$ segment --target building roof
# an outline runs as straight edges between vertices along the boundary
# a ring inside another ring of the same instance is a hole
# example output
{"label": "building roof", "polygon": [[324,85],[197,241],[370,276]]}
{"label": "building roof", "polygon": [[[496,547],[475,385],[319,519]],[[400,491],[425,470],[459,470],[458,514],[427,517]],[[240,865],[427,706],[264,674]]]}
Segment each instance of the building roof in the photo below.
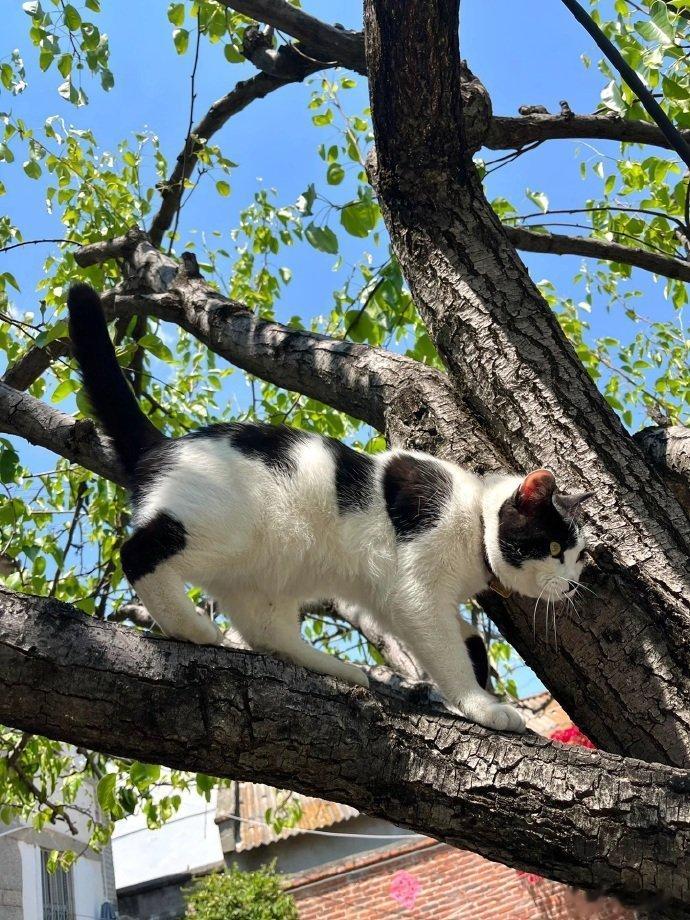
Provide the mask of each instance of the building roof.
{"label": "building roof", "polygon": [[[236,823],[235,840],[235,851],[242,852],[315,830],[321,830],[351,819],[358,816],[359,812],[352,807],[277,789],[271,786],[241,781],[219,791],[215,821],[218,825],[232,820]],[[548,737],[556,730],[565,728],[571,725],[569,717],[547,691],[524,699],[519,705],[525,715],[528,727],[538,734]],[[298,803],[302,813],[295,826],[276,831],[266,820],[267,811],[275,812],[282,806]]]}
{"label": "building roof", "polygon": [[[323,829],[355,817],[360,813],[352,807],[294,793],[289,793],[264,784],[241,782],[219,791],[216,818],[217,825],[229,820],[236,820],[235,848],[237,852],[243,852],[312,830]],[[296,804],[301,808],[301,815],[296,825],[277,832],[266,821],[267,811],[280,813],[280,808]]]}

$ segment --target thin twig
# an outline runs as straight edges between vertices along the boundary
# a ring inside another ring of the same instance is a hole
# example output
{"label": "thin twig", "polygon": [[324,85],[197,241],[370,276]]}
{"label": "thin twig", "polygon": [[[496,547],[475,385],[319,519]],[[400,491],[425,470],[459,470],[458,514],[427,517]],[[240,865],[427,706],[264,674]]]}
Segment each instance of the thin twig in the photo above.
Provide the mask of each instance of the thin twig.
{"label": "thin twig", "polygon": [[[197,29],[195,51],[190,88],[190,105],[188,129],[183,150],[183,176],[186,176],[186,162],[190,146],[194,121],[194,108],[196,97],[195,83],[200,51],[200,42],[202,31],[200,23],[200,6],[197,9]],[[179,224],[180,215],[183,205],[181,193],[176,207],[176,211],[168,249],[168,256],[172,251],[175,238]],[[183,184],[184,179],[180,180]]]}
{"label": "thin twig", "polygon": [[681,134],[635,71],[625,60],[614,44],[610,41],[588,13],[574,0],[561,0],[588,33],[631,90],[635,93],[638,99],[652,120],[658,125],[671,147],[675,150],[690,170],[690,147]]}
{"label": "thin twig", "polygon": [[8,246],[0,247],[0,253],[7,252],[24,246],[51,243],[82,245],[82,242],[67,238],[46,238],[42,239],[28,240],[13,244]]}
{"label": "thin twig", "polygon": [[78,486],[73,516],[70,525],[65,546],[63,552],[62,561],[58,564],[48,597],[54,597],[56,593],[60,580],[63,567],[73,541],[75,531],[84,502],[84,498],[87,486],[86,481],[81,481]]}

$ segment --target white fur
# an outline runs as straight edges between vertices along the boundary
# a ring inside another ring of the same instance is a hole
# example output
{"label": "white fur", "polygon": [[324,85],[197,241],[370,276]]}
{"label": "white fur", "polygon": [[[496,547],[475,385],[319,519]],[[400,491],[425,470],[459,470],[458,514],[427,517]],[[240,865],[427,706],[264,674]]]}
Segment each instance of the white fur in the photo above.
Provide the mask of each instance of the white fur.
{"label": "white fur", "polygon": [[[442,463],[452,478],[453,494],[437,526],[408,542],[398,542],[387,512],[380,483],[390,452],[374,457],[379,486],[368,511],[340,514],[336,502],[334,458],[323,442],[315,436],[295,445],[296,472],[282,476],[257,459],[249,459],[221,438],[201,438],[177,442],[172,464],[153,485],[137,507],[135,524],[142,525],[162,511],[182,522],[188,534],[186,549],[137,582],[135,590],[166,634],[196,642],[221,643],[222,635],[210,621],[201,619],[184,593],[184,582],[196,584],[213,597],[251,648],[277,653],[307,667],[366,687],[369,681],[362,669],[310,647],[300,636],[299,608],[303,603],[331,597],[366,609],[382,630],[398,637],[438,686],[453,709],[490,728],[520,730],[524,726],[519,713],[478,686],[466,649],[458,606],[486,587],[488,575],[483,559],[481,517],[486,521],[489,558],[495,573],[510,587],[536,597],[547,575],[529,562],[523,572],[502,564],[496,543],[497,513],[503,499],[515,489],[519,479],[502,477],[484,481],[454,464]],[[575,578],[576,567],[567,563],[562,574]]]}

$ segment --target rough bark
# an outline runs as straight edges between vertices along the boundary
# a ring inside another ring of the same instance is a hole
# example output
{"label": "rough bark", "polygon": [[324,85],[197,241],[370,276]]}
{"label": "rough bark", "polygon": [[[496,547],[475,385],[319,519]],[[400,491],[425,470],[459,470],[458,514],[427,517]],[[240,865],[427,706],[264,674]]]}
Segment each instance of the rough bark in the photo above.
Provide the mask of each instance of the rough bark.
{"label": "rough bark", "polygon": [[360,73],[365,74],[364,49],[362,33],[327,24],[283,0],[219,0],[223,5],[247,16],[276,28],[298,40],[306,53],[322,62],[336,63]]}
{"label": "rough bark", "polygon": [[587,596],[582,618],[560,617],[560,653],[548,649],[542,637],[533,638],[533,602],[490,603],[489,607],[504,632],[588,735],[605,748],[684,766],[690,762],[690,528],[687,516],[644,458],[593,384],[526,271],[489,206],[461,143],[457,3],[410,0],[402,12],[379,0],[365,3],[368,68],[378,162],[373,173],[391,240],[419,310],[452,378],[492,439],[517,469],[550,466],[563,487],[595,489],[596,497],[588,507],[592,561],[585,580],[598,596]]}
{"label": "rough bark", "polygon": [[498,735],[378,685],[374,693],[351,687],[256,653],[197,646],[138,635],[134,630],[98,622],[59,602],[0,591],[0,721],[11,726],[117,755],[244,780],[263,782],[342,802],[462,848],[579,886],[617,894],[640,904],[660,899],[669,915],[681,916],[690,906],[690,806],[687,799],[688,775],[682,771],[547,742],[535,736]]}
{"label": "rough bark", "polygon": [[507,237],[517,249],[534,252],[563,255],[571,254],[626,264],[646,270],[668,278],[690,282],[690,261],[677,258],[596,238],[547,233],[538,233],[524,227],[504,225],[503,229]]}
{"label": "rough bark", "polygon": [[[531,143],[556,139],[603,139],[622,142],[652,145],[668,149],[669,143],[657,126],[646,122],[627,120],[611,113],[566,116],[547,114],[536,114],[518,117],[500,116],[493,117],[484,144],[491,149],[519,149]],[[683,135],[690,143],[690,131],[683,131]]]}
{"label": "rough bark", "polygon": [[690,429],[683,426],[672,426],[667,428],[659,427],[648,428],[641,431],[634,436],[637,443],[642,448],[651,464],[664,479],[685,511],[690,517]]}
{"label": "rough bark", "polygon": [[15,390],[0,381],[0,431],[7,434],[19,436],[34,444],[50,450],[120,484],[124,484],[125,478],[106,440],[91,420],[86,419],[78,421],[27,394]]}
{"label": "rough bark", "polygon": [[57,339],[42,347],[32,347],[19,358],[14,364],[9,367],[3,376],[2,382],[16,390],[22,391],[28,389],[54,362],[68,353],[69,349],[68,341],[64,339]]}

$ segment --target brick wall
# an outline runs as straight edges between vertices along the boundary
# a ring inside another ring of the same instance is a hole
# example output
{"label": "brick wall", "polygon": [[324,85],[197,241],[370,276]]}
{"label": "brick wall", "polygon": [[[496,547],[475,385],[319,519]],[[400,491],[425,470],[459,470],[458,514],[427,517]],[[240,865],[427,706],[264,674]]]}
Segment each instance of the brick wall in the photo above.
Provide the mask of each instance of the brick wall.
{"label": "brick wall", "polygon": [[388,920],[393,917],[414,920],[543,920],[578,920],[632,920],[633,915],[611,901],[589,902],[581,895],[564,886],[543,879],[531,880],[511,869],[484,859],[477,855],[426,840],[381,851],[361,855],[292,879],[288,886],[297,903],[300,920]]}

